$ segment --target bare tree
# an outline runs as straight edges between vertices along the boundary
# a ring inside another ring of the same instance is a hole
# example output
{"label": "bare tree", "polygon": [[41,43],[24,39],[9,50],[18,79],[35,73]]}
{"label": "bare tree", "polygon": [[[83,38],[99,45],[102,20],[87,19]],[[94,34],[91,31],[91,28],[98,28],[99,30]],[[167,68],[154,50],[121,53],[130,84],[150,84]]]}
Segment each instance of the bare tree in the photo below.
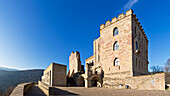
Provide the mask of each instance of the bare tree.
{"label": "bare tree", "polygon": [[170,58],[169,58],[166,63],[165,66],[165,71],[166,73],[170,73]]}
{"label": "bare tree", "polygon": [[152,71],[152,73],[156,73],[163,72],[162,68],[157,65],[158,66],[151,66],[150,68]]}

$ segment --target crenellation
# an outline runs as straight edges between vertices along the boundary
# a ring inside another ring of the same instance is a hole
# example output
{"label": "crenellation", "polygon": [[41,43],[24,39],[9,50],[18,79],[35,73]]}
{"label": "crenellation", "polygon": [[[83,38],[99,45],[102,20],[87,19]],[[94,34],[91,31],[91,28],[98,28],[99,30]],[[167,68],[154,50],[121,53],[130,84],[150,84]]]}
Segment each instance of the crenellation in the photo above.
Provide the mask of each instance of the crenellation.
{"label": "crenellation", "polygon": [[140,25],[141,23],[138,21],[137,23]]}
{"label": "crenellation", "polygon": [[138,22],[139,22],[139,19],[137,18],[134,19]]}
{"label": "crenellation", "polygon": [[[118,18],[114,17],[114,19],[113,17],[111,21],[109,20],[104,24],[100,25],[100,30],[101,30],[110,25],[118,21],[123,19],[125,17],[133,14],[133,10],[131,9],[127,11],[126,10],[126,14],[122,13],[118,15]],[[136,15],[135,14],[135,16],[136,16]]]}
{"label": "crenellation", "polygon": [[106,26],[110,25],[110,20],[106,21],[105,27]]}
{"label": "crenellation", "polygon": [[118,19],[121,19],[125,17],[124,13],[120,13],[122,14],[118,15]]}
{"label": "crenellation", "polygon": [[100,30],[104,28],[106,26],[103,24],[101,25],[100,26]]}
{"label": "crenellation", "polygon": [[136,14],[133,14],[133,17],[136,18]]}
{"label": "crenellation", "polygon": [[117,18],[116,17],[112,18],[112,22],[111,20],[112,23],[116,22]]}
{"label": "crenellation", "polygon": [[135,20],[137,23],[139,27],[147,41],[148,43],[148,38],[147,37],[141,24],[142,23],[140,23],[138,18],[136,18],[136,14],[133,14],[133,16],[135,19]]}
{"label": "crenellation", "polygon": [[140,29],[142,28],[142,25],[139,25]]}
{"label": "crenellation", "polygon": [[126,16],[133,14],[133,10],[131,9],[127,11],[126,12]]}

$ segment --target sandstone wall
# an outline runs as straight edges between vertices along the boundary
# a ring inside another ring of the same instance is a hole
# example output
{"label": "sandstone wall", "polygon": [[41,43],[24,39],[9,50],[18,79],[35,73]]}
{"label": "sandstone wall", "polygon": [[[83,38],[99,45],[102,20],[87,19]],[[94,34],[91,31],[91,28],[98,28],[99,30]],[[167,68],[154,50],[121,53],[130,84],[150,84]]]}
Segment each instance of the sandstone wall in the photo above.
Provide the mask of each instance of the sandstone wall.
{"label": "sandstone wall", "polygon": [[74,69],[74,73],[80,72],[81,70],[81,64],[80,57],[80,53],[76,51],[77,52],[72,52],[70,56],[69,57],[69,67],[70,73],[72,73]]}
{"label": "sandstone wall", "polygon": [[125,80],[125,84],[130,86],[132,90],[133,89],[148,90],[165,90],[165,73],[156,73],[158,74],[150,75],[137,76],[126,78]]}
{"label": "sandstone wall", "polygon": [[[141,27],[140,23],[136,17],[136,16],[137,15],[133,14],[132,22],[133,38],[133,43],[132,41],[133,49],[132,47],[133,51],[132,50],[133,54],[133,75],[135,76],[137,75],[148,74],[148,40],[145,33],[144,32],[142,26]],[[138,43],[138,50],[135,49],[136,47],[135,41],[136,42]]]}
{"label": "sandstone wall", "polygon": [[114,88],[120,85],[125,85],[125,79],[126,77],[130,77],[131,73],[130,71],[125,71],[127,72],[120,72],[114,73],[104,74],[103,83],[104,87],[109,87]]}
{"label": "sandstone wall", "polygon": [[67,66],[66,65],[56,64],[58,63],[53,63],[53,72],[52,73],[53,77],[52,80],[53,78],[52,86],[66,86],[66,76]]}
{"label": "sandstone wall", "polygon": [[51,64],[47,67],[48,68],[44,70],[42,78],[42,82],[44,82],[46,84],[51,85],[52,79],[51,80],[52,76],[52,70],[53,64]]}
{"label": "sandstone wall", "polygon": [[44,73],[42,77],[42,82],[48,85],[53,86],[66,86],[66,69],[67,71],[66,67],[68,66],[64,65],[63,65],[55,63],[51,63],[48,67],[48,68],[44,70]]}
{"label": "sandstone wall", "polygon": [[[104,73],[104,74],[108,74],[121,72],[125,72],[130,71],[131,73],[127,75],[130,75],[128,76],[132,76],[132,16],[132,12],[128,14],[123,14],[119,15],[117,19],[116,17],[116,22],[115,20],[114,22],[115,18],[113,18],[109,25],[109,21],[106,22],[105,27],[101,30],[100,31],[100,37],[99,44],[100,48],[99,49],[100,59],[100,63],[103,69]],[[114,51],[113,48],[113,46],[116,41],[119,43],[119,49]],[[113,37],[113,32],[116,27],[117,27],[119,32],[118,35],[114,36]],[[114,66],[114,62],[115,58],[118,58],[119,60],[119,66]],[[110,76],[110,78],[117,78],[117,75],[113,75],[115,76]],[[120,76],[123,78],[125,78],[122,76],[127,76],[125,75]]]}

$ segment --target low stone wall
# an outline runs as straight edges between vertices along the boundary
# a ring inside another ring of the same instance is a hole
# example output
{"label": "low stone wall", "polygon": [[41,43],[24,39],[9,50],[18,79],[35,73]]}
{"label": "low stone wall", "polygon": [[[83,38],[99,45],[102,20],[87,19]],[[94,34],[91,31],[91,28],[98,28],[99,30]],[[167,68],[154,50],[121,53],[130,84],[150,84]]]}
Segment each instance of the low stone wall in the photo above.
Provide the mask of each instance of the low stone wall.
{"label": "low stone wall", "polygon": [[38,85],[41,90],[47,95],[49,95],[49,88],[50,86],[40,81],[38,81]]}
{"label": "low stone wall", "polygon": [[125,71],[127,72],[120,72],[116,73],[104,74],[103,82],[103,86],[107,88],[116,88],[120,86],[118,85],[125,85],[125,79],[126,77],[130,77],[131,72],[129,71]]}
{"label": "low stone wall", "polygon": [[158,74],[149,75],[145,75],[130,77],[125,79],[125,84],[129,86],[130,86],[131,89],[135,89],[146,90],[165,90],[165,73],[156,73]]}
{"label": "low stone wall", "polygon": [[55,89],[55,88],[44,83],[40,81],[38,83],[38,87],[48,96],[55,95],[56,94]]}
{"label": "low stone wall", "polygon": [[33,83],[34,85],[34,82],[31,82],[27,83],[23,83],[16,86],[18,87],[15,87],[15,88],[11,94],[9,95],[12,96],[24,96],[32,86]]}

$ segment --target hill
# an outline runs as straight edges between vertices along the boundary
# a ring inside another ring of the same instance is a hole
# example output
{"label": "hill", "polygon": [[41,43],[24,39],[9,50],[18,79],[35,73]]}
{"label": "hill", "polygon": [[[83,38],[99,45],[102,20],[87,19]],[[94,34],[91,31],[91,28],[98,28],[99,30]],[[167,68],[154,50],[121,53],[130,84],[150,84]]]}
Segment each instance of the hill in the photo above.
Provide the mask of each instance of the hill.
{"label": "hill", "polygon": [[38,82],[36,81],[40,80],[41,76],[43,75],[43,71],[45,70],[41,69],[33,69],[35,70],[30,70],[16,71],[12,71],[0,70],[0,91],[4,91],[8,89],[6,88],[13,87],[14,87],[21,83],[32,82]]}
{"label": "hill", "polygon": [[0,70],[9,71],[18,71],[20,70],[10,68],[0,67]]}

